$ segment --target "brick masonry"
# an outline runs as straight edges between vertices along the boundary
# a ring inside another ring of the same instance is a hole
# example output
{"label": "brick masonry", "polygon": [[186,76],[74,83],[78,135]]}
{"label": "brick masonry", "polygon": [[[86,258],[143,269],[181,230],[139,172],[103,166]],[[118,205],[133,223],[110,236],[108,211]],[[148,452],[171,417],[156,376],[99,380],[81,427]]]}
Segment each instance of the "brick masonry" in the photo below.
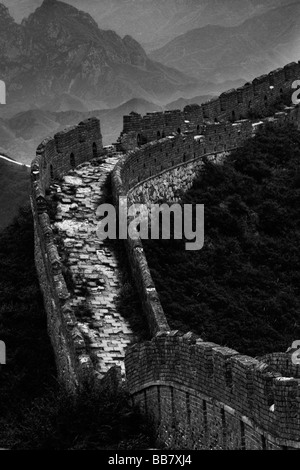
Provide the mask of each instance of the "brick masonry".
{"label": "brick masonry", "polygon": [[123,130],[119,140],[120,146],[126,150],[133,149],[137,146],[160,139],[168,135],[182,133],[189,130],[199,134],[203,124],[235,121],[249,118],[255,115],[262,117],[266,115],[267,109],[279,99],[284,94],[291,91],[292,82],[300,78],[300,63],[293,62],[268,74],[254,79],[251,83],[247,83],[242,87],[225,92],[200,106],[195,104],[186,106],[183,111],[175,110],[164,112],[148,113],[144,116],[134,113],[124,117]]}
{"label": "brick masonry", "polygon": [[[151,415],[157,426],[159,440],[170,449],[286,449],[300,448],[299,369],[291,364],[291,354],[275,353],[258,360],[212,343],[205,343],[190,333],[186,335],[171,331],[168,325],[155,288],[143,249],[142,240],[128,241],[127,245],[131,266],[153,336],[152,341],[131,347],[127,352],[125,362],[128,387],[135,401],[146,414]],[[229,92],[203,106],[189,106],[182,112],[153,113],[143,117],[133,114],[124,118],[124,127],[119,142],[127,151],[125,156],[115,167],[112,178],[116,205],[120,196],[127,197],[127,204],[138,203],[177,202],[184,191],[189,189],[197,172],[201,169],[205,157],[220,164],[228,152],[238,147],[254,135],[260,127],[265,125],[280,126],[284,123],[289,122],[299,127],[299,106],[290,106],[272,116],[254,120],[242,119],[248,112],[245,106],[247,96],[253,102],[252,111],[263,116],[267,113],[267,106],[273,104],[280,95],[291,88],[291,84],[300,74],[300,64],[291,64],[286,67],[254,81],[251,86],[246,86],[239,90]],[[235,106],[235,118],[229,109]]]}
{"label": "brick masonry", "polygon": [[[128,348],[125,357],[127,387],[133,399],[149,415],[155,419],[160,440],[169,448],[234,449],[283,449],[300,447],[299,432],[300,426],[298,369],[290,366],[290,354],[275,353],[259,360],[241,355],[237,352],[211,343],[206,343],[191,334],[184,335],[170,330],[148,267],[141,240],[127,240],[125,243],[132,271],[153,338],[151,342],[140,343]],[[102,151],[102,141],[98,119],[91,119],[44,141],[39,147],[32,165],[32,204],[35,226],[36,263],[48,317],[49,331],[56,355],[60,378],[73,391],[86,380],[92,380],[100,373],[99,364],[104,363],[105,382],[108,387],[118,387],[126,345],[132,340],[130,331],[114,331],[118,349],[118,357],[115,363],[112,351],[106,351],[100,335],[94,343],[97,359],[89,353],[91,342],[86,343],[86,331],[91,336],[101,328],[97,322],[105,322],[111,318],[109,311],[100,312],[97,290],[103,278],[113,292],[118,286],[118,270],[108,251],[95,244],[91,230],[87,238],[81,230],[83,222],[95,222],[94,195],[101,196],[104,180],[116,162],[111,161],[100,171],[94,171],[89,163],[81,164],[99,156]],[[186,107],[184,111],[150,114],[143,118],[135,113],[124,118],[124,129],[117,144],[127,152],[117,163],[112,174],[112,186],[116,207],[120,196],[126,197],[129,202],[176,201],[190,186],[197,171],[201,169],[203,156],[220,163],[231,149],[239,147],[263,125],[268,124],[279,126],[286,121],[299,125],[299,106],[289,107],[272,117],[254,121],[247,119],[249,112],[264,116],[268,107],[290,88],[292,82],[300,76],[300,64],[290,64],[285,67],[255,80],[241,89],[231,91],[201,106],[194,105]],[[55,240],[55,230],[66,235],[65,242],[73,275],[80,274],[73,298],[67,287],[65,267]],[[96,302],[92,317],[82,326],[76,314],[76,300],[83,301],[80,291],[83,281],[93,295],[88,299]],[[61,196],[54,222],[50,220],[46,194],[49,190],[53,178],[64,178],[60,186]],[[79,178],[74,202],[70,195],[70,185],[74,186],[73,178]],[[64,221],[73,222],[74,231],[68,235]],[[115,314],[113,297],[106,299]],[[112,278],[104,271],[107,264],[113,272]],[[121,366],[109,368],[113,364]]]}
{"label": "brick masonry", "polygon": [[35,262],[48,320],[48,329],[55,355],[59,379],[70,391],[75,392],[87,382],[94,382],[103,388],[107,383],[115,388],[125,377],[124,357],[127,346],[138,339],[132,331],[128,322],[121,316],[119,309],[122,286],[122,274],[114,247],[108,240],[101,241],[96,233],[98,223],[97,209],[100,204],[108,202],[110,173],[120,157],[104,157],[99,119],[91,118],[75,126],[71,127],[42,142],[37,150],[37,155],[31,166],[31,201],[35,227]]}
{"label": "brick masonry", "polygon": [[157,424],[158,438],[171,449],[271,449],[300,448],[299,435],[299,427],[300,411],[299,407],[300,391],[298,380],[292,377],[283,377],[267,364],[251,357],[244,356],[233,350],[203,341],[191,333],[183,335],[176,331],[157,335],[152,341],[132,347],[126,356],[126,366],[128,385],[134,399],[144,412],[152,416]]}
{"label": "brick masonry", "polygon": [[46,139],[39,145],[36,157],[31,164],[31,203],[35,229],[35,259],[38,276],[47,314],[48,329],[55,354],[59,378],[69,390],[74,391],[87,381],[94,380],[94,368],[82,333],[78,327],[77,321],[70,304],[70,296],[63,273],[63,267],[58,251],[49,215],[49,207],[46,195],[52,182],[56,178],[60,178],[77,165],[83,162],[101,155],[102,151],[102,139],[99,121],[93,117],[75,126],[71,127],[51,138]]}
{"label": "brick masonry", "polygon": [[125,375],[124,360],[126,347],[136,340],[128,322],[119,313],[120,294],[122,287],[122,275],[113,245],[107,240],[100,240],[96,233],[98,222],[96,211],[99,205],[107,203],[108,178],[119,158],[111,157],[100,163],[94,161],[85,163],[76,168],[71,175],[64,176],[62,182],[52,187],[51,196],[59,200],[52,225],[53,230],[55,230],[62,245],[59,251],[64,259],[64,268],[68,267],[69,273],[75,285],[69,301],[69,307],[75,314],[78,328],[84,339],[94,366],[95,377],[101,380],[112,366],[120,366],[123,376]]}

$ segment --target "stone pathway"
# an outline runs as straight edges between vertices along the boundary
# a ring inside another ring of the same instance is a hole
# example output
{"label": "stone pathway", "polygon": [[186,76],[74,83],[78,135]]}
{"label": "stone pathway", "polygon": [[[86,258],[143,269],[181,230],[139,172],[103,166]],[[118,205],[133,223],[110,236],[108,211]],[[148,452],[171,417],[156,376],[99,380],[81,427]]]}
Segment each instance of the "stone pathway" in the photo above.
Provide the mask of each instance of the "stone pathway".
{"label": "stone pathway", "polygon": [[117,162],[118,157],[108,157],[104,163],[90,162],[84,163],[64,177],[62,184],[52,185],[52,197],[54,193],[59,200],[53,225],[58,232],[62,245],[60,251],[65,259],[63,264],[68,266],[70,277],[74,283],[74,294],[71,299],[78,322],[78,326],[85,338],[97,373],[100,378],[114,365],[120,366],[123,374],[125,373],[124,364],[125,351],[128,345],[136,340],[128,322],[118,313],[118,299],[122,285],[122,273],[111,242],[107,240],[103,241],[99,240],[96,233],[97,223],[96,211],[100,203],[107,203],[109,175]]}

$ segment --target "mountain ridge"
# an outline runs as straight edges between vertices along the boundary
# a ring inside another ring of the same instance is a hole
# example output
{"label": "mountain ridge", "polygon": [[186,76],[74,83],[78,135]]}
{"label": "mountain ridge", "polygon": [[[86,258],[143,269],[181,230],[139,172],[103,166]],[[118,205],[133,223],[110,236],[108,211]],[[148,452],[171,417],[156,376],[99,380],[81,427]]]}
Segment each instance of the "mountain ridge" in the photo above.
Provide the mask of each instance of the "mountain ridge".
{"label": "mountain ridge", "polygon": [[[135,39],[139,41],[148,51],[161,47],[177,36],[186,32],[191,29],[201,27],[207,24],[222,24],[230,26],[242,23],[245,19],[263,13],[271,8],[290,3],[294,0],[146,0],[100,0],[84,0],[84,8],[97,22],[100,28],[114,30],[121,36],[128,34],[133,34]],[[14,16],[19,21],[30,13],[41,4],[43,0],[1,0],[10,6]],[[82,0],[66,0],[66,2],[78,8],[82,7]]]}
{"label": "mountain ridge", "polygon": [[151,59],[163,61],[167,65],[175,67],[197,77],[200,80],[205,80],[209,77],[212,81],[219,82],[236,78],[251,79],[294,60],[298,60],[298,52],[300,44],[300,37],[298,32],[300,27],[300,3],[295,1],[287,5],[272,9],[262,15],[247,20],[240,25],[228,27],[217,25],[208,25],[202,28],[194,29],[172,40],[166,45],[150,54]]}
{"label": "mountain ridge", "polygon": [[40,142],[47,137],[63,130],[66,126],[75,125],[79,122],[88,118],[94,116],[100,119],[104,145],[108,145],[117,140],[123,125],[123,115],[129,114],[132,111],[144,114],[147,112],[164,111],[162,107],[142,99],[138,99],[134,98],[126,102],[115,108],[110,108],[102,110],[80,111],[72,110],[55,112],[43,109],[37,109],[23,110],[10,117],[0,119],[0,154],[10,157],[10,154],[23,164],[30,164],[35,155],[36,149]]}
{"label": "mountain ridge", "polygon": [[32,13],[19,25],[15,23],[4,5],[0,7],[0,22],[3,26],[0,41],[1,48],[0,57],[0,76],[7,82],[7,101],[11,103],[16,102],[30,102],[37,106],[45,106],[59,95],[64,94],[79,99],[88,109],[109,106],[115,106],[134,97],[155,100],[170,98],[177,92],[195,84],[195,80],[183,73],[149,59],[141,45],[133,38],[128,35],[122,38],[112,30],[101,30],[90,15],[66,3],[55,0],[44,0],[43,4]]}

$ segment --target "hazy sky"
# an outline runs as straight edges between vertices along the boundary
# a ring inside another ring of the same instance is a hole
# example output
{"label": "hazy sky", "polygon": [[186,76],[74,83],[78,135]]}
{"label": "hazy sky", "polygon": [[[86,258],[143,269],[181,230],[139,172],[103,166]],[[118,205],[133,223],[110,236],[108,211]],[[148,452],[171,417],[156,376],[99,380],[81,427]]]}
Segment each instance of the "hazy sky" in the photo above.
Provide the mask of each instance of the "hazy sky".
{"label": "hazy sky", "polygon": [[[43,3],[43,0],[0,0],[0,2],[6,5],[9,9],[13,17],[19,22],[25,17],[27,16],[39,6]],[[268,4],[269,5],[273,3],[275,8],[280,3],[292,3],[296,0],[216,0],[209,0],[212,2],[225,4],[228,3],[232,3],[236,2],[238,6],[244,8],[244,5],[251,3],[256,6]],[[100,7],[101,9],[101,4],[114,3],[118,0],[94,0],[64,0],[64,2],[76,6],[76,7],[90,12]],[[133,3],[145,3],[149,4],[158,2],[155,0],[133,0]],[[182,0],[178,1],[179,0],[159,0],[160,3],[166,2],[167,3],[182,3]],[[187,3],[192,4],[199,2],[199,4],[207,2],[207,0],[187,0]],[[121,4],[127,0],[119,0],[119,3]]]}

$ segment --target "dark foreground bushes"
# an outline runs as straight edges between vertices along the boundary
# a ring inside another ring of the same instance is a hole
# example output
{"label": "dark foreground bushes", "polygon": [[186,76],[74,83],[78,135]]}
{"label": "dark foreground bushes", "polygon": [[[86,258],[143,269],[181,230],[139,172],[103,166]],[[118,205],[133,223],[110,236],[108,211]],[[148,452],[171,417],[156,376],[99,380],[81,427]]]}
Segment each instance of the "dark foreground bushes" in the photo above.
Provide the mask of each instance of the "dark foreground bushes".
{"label": "dark foreground bushes", "polygon": [[6,343],[7,351],[7,364],[0,366],[0,447],[15,449],[135,449],[153,446],[153,434],[151,424],[145,421],[137,411],[131,407],[130,400],[126,393],[121,392],[116,396],[104,395],[92,389],[83,390],[76,400],[66,394],[59,386],[56,380],[56,371],[52,349],[47,333],[46,317],[35,271],[33,245],[33,223],[29,206],[21,210],[15,222],[0,234],[0,339]]}

